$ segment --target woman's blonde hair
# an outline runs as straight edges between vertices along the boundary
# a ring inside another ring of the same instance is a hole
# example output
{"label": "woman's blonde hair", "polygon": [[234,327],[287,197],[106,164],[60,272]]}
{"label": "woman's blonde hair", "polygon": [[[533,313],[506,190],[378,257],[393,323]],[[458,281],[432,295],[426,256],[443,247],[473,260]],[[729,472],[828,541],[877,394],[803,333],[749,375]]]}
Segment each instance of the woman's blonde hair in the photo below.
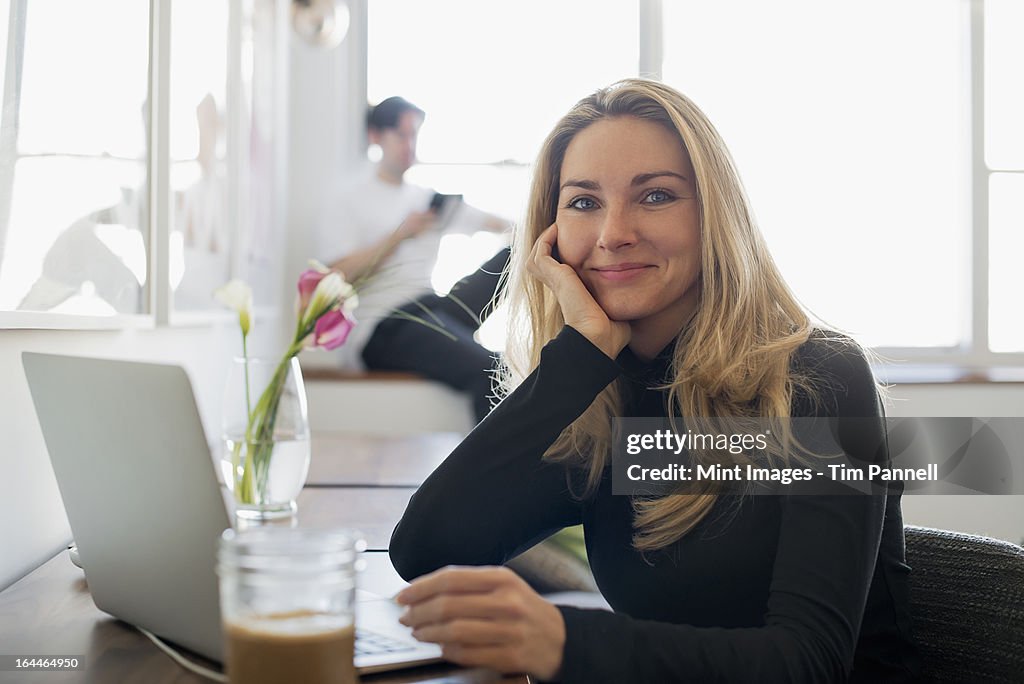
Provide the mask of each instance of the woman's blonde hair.
{"label": "woman's blonde hair", "polygon": [[[565,325],[555,295],[526,270],[526,261],[539,234],[556,220],[561,167],[568,145],[579,132],[600,119],[629,116],[655,122],[675,132],[688,152],[695,174],[701,221],[701,273],[699,309],[688,326],[682,319],[666,386],[669,404],[681,417],[788,417],[794,389],[806,381],[790,372],[790,355],[808,339],[812,324],[782,278],[755,223],[735,165],[720,135],[692,101],[663,83],[628,78],[582,99],[560,120],[543,144],[534,172],[525,221],[514,241],[505,297],[509,306],[509,340],[500,377],[500,394],[511,392],[539,363],[541,350]],[[610,454],[612,417],[623,415],[621,379],[604,390],[581,417],[566,428],[544,457],[582,468],[586,475],[583,497],[594,493]],[[717,495],[707,492],[634,500],[634,546],[641,551],[664,548],[685,535],[711,510]]]}

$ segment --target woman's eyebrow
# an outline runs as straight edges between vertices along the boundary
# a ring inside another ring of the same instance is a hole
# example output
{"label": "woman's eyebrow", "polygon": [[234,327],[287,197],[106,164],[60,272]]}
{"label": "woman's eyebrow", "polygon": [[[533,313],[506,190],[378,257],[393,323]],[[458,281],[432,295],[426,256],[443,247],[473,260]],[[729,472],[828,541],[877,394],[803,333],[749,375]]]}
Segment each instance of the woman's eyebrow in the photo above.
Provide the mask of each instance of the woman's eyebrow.
{"label": "woman's eyebrow", "polygon": [[641,174],[634,177],[631,184],[634,186],[643,185],[656,178],[666,176],[675,177],[685,182],[689,182],[689,179],[682,175],[676,172],[665,170]]}
{"label": "woman's eyebrow", "polygon": [[578,187],[583,189],[596,191],[600,189],[600,184],[593,180],[581,179],[570,179],[561,185],[560,191],[565,189],[567,187]]}
{"label": "woman's eyebrow", "polygon": [[[685,182],[689,182],[689,179],[683,175],[673,171],[665,170],[661,170],[640,174],[634,177],[631,182],[631,186],[637,186],[645,184],[659,177],[673,177]],[[601,186],[598,182],[588,179],[569,179],[560,186],[560,191],[568,187],[576,187],[587,190],[595,191],[600,190]]]}

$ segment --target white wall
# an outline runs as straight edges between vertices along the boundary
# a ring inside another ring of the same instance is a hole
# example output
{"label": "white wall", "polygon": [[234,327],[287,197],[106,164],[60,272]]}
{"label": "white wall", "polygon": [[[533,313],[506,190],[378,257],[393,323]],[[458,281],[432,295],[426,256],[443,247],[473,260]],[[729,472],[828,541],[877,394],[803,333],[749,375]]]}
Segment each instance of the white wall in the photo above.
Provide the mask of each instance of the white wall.
{"label": "white wall", "polygon": [[[287,257],[287,273],[300,273],[310,258],[316,258],[313,231],[320,220],[324,198],[338,178],[351,170],[361,157],[365,161],[364,124],[366,107],[364,31],[366,12],[362,1],[352,1],[350,5],[350,30],[343,43],[333,50],[320,49],[293,38],[290,51],[290,103],[289,107],[290,131],[288,206],[289,243]],[[291,301],[295,294],[290,288],[284,301]]]}

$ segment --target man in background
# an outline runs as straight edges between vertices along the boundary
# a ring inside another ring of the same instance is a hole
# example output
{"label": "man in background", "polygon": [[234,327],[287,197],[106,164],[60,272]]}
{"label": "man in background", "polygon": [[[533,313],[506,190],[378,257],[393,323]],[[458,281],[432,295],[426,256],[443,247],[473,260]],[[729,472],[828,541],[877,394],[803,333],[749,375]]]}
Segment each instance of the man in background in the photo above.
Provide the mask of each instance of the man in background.
{"label": "man in background", "polygon": [[478,422],[489,412],[494,355],[475,341],[474,334],[490,311],[489,304],[497,292],[509,250],[501,250],[474,273],[455,285],[447,297],[434,294],[430,280],[442,236],[449,232],[506,231],[508,223],[450,197],[438,203],[432,190],[407,182],[404,175],[416,162],[417,135],[426,115],[422,110],[401,97],[390,97],[369,110],[367,122],[369,142],[380,147],[380,161],[362,169],[331,192],[317,239],[317,255],[358,287],[360,302],[356,315],[358,323],[339,352],[339,361],[344,367],[414,372],[469,394]]}

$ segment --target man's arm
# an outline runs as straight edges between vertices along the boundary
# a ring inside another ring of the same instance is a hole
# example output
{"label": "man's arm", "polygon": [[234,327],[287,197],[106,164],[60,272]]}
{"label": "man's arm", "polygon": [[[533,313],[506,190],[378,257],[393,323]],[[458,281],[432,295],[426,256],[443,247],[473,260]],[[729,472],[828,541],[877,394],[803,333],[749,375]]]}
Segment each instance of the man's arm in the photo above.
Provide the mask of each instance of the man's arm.
{"label": "man's arm", "polygon": [[504,219],[496,215],[488,213],[483,221],[483,226],[485,230],[496,233],[503,233],[511,229],[511,223]]}
{"label": "man's arm", "polygon": [[349,282],[355,283],[373,275],[381,264],[394,252],[403,241],[414,237],[432,228],[436,221],[436,212],[428,210],[424,212],[412,212],[406,218],[394,231],[383,238],[366,246],[356,250],[328,264],[329,268],[342,272]]}

